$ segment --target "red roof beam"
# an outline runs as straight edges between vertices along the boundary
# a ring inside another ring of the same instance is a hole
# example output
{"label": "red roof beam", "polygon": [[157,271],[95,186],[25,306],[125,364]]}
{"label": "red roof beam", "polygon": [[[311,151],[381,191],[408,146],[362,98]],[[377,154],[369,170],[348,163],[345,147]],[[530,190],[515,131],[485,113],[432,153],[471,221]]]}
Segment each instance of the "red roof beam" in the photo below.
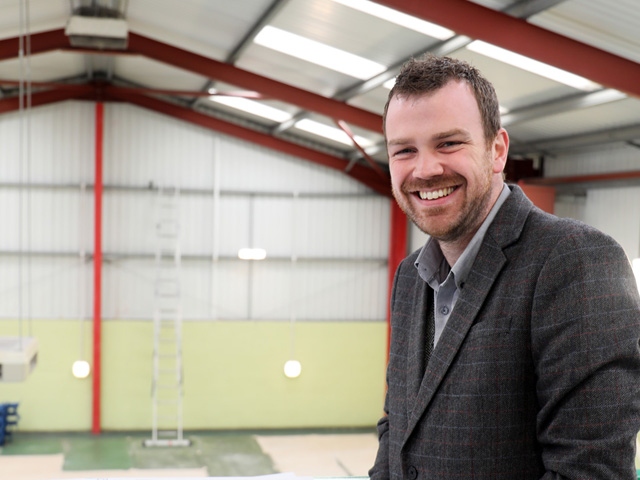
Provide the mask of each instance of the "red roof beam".
{"label": "red roof beam", "polygon": [[531,24],[526,21],[466,0],[421,0],[376,0],[378,3],[450,29],[457,33],[495,45],[584,77],[607,87],[616,89],[633,96],[640,97],[640,64]]}
{"label": "red roof beam", "polygon": [[265,147],[307,160],[345,173],[364,184],[376,192],[389,197],[391,196],[390,184],[388,179],[383,179],[372,169],[362,165],[355,165],[349,172],[345,171],[347,163],[344,159],[330,155],[275,137],[218,119],[181,106],[152,97],[136,94],[118,87],[106,86],[103,91],[105,99],[124,101],[212,130],[261,145]]}
{"label": "red roof beam", "polygon": [[209,78],[259,92],[266,96],[296,105],[306,110],[318,113],[331,118],[343,120],[378,133],[382,130],[382,121],[381,116],[336,100],[267,78],[219,61],[206,57],[130,32],[128,42],[129,51],[136,52],[149,58],[205,76]]}

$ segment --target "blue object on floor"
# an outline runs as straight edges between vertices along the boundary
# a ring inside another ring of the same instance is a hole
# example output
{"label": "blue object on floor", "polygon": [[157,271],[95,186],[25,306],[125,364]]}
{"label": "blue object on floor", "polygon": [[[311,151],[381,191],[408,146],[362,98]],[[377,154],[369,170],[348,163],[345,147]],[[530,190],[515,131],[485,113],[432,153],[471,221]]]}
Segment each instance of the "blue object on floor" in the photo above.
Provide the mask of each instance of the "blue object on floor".
{"label": "blue object on floor", "polygon": [[18,407],[18,403],[0,403],[0,446],[5,444],[7,440],[11,438],[13,427],[17,425],[19,418],[17,411]]}

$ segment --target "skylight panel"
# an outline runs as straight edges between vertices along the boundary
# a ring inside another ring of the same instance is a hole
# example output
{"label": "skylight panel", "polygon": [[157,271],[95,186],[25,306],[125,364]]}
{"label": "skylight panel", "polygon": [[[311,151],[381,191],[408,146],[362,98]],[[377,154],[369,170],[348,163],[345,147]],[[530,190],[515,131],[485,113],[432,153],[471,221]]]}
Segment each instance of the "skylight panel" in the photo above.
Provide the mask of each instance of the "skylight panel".
{"label": "skylight panel", "polygon": [[373,77],[386,70],[386,66],[359,56],[295,34],[270,26],[265,26],[255,38],[254,42],[263,46],[339,72],[363,80]]}
{"label": "skylight panel", "polygon": [[[353,145],[353,143],[349,136],[341,129],[329,126],[313,120],[307,119],[303,119],[296,122],[295,127],[301,130],[348,145]],[[372,145],[372,142],[368,139],[361,136],[355,135],[354,138],[359,145],[364,148]]]}
{"label": "skylight panel", "polygon": [[256,101],[245,98],[233,96],[213,95],[210,100],[248,113],[280,123],[289,120],[292,116],[287,112]]}
{"label": "skylight panel", "polygon": [[454,36],[456,33],[448,29],[387,7],[367,0],[332,0],[335,2],[396,24],[401,26],[441,40],[446,40]]}
{"label": "skylight panel", "polygon": [[550,79],[584,91],[594,91],[602,88],[600,85],[585,78],[527,57],[493,45],[485,42],[476,40],[469,44],[466,48],[480,54]]}

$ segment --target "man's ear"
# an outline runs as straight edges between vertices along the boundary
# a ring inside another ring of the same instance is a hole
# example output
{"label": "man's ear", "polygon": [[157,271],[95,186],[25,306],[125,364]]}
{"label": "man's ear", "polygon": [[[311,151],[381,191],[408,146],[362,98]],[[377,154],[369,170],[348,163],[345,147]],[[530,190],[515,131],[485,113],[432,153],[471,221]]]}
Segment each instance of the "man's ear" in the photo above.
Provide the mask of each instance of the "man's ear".
{"label": "man's ear", "polygon": [[509,144],[509,139],[507,131],[502,127],[498,132],[495,139],[494,139],[492,151],[493,156],[492,160],[493,164],[493,173],[500,173],[504,170],[508,156]]}

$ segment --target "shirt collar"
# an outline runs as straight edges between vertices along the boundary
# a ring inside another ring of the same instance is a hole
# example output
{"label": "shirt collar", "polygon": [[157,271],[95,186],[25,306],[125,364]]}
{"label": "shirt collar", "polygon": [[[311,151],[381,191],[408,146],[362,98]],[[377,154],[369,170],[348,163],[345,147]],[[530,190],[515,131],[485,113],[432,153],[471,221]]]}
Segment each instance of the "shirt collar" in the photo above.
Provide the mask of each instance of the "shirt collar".
{"label": "shirt collar", "polygon": [[450,270],[454,274],[457,288],[464,282],[474,262],[481,245],[484,237],[489,227],[496,215],[498,211],[511,192],[507,185],[505,184],[498,198],[487,216],[476,233],[452,268],[447,263],[437,241],[430,237],[422,248],[416,260],[415,265],[421,278],[431,286],[435,287],[444,281]]}

